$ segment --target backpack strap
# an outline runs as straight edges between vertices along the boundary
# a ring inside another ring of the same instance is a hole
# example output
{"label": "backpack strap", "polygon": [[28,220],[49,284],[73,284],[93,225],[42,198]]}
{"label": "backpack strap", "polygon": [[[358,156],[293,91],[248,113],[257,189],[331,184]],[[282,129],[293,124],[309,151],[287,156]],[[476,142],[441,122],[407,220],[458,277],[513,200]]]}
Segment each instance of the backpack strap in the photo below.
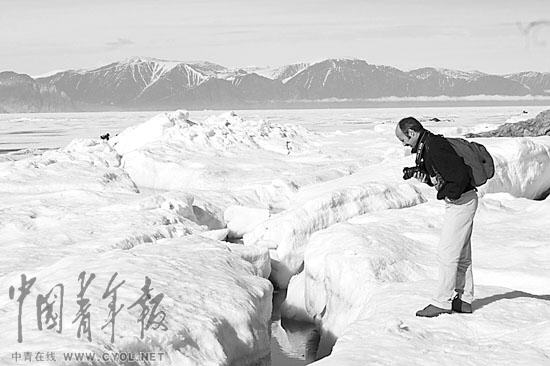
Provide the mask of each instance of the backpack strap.
{"label": "backpack strap", "polygon": [[416,154],[415,162],[416,166],[420,166],[420,164],[421,164],[424,152],[428,150],[428,148],[425,144],[425,135],[422,136],[424,137],[419,143],[418,148]]}

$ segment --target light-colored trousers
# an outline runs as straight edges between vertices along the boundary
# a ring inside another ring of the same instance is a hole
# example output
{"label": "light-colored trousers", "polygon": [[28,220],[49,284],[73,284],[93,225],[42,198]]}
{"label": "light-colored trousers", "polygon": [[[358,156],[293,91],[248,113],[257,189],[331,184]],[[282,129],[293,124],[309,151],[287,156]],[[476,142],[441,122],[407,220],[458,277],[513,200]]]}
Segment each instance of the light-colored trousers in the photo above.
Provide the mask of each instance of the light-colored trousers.
{"label": "light-colored trousers", "polygon": [[436,306],[450,310],[452,299],[458,294],[463,301],[471,303],[474,296],[474,288],[472,270],[471,247],[471,238],[473,226],[473,221],[478,204],[478,198],[475,190],[471,190],[462,194],[460,198],[451,202],[447,201],[445,209],[445,215],[437,254],[439,266],[439,273],[438,284],[434,301]]}

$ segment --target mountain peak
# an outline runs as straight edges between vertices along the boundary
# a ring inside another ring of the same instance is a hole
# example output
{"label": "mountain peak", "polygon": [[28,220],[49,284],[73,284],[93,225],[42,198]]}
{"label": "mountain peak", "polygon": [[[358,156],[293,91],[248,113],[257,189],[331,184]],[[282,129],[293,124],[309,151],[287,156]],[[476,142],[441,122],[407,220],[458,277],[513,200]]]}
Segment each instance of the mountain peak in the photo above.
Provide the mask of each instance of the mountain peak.
{"label": "mountain peak", "polygon": [[186,61],[183,63],[187,64],[204,69],[210,70],[216,72],[227,71],[227,68],[221,65],[207,61],[201,60],[195,60],[191,61]]}
{"label": "mountain peak", "polygon": [[518,76],[527,77],[537,77],[546,75],[550,75],[550,73],[548,72],[529,71],[526,71],[522,72],[504,75],[504,77]]}
{"label": "mountain peak", "polygon": [[26,74],[17,73],[13,71],[2,71],[4,72],[0,72],[0,82],[7,83],[28,82],[34,82],[33,78]]}
{"label": "mountain peak", "polygon": [[362,60],[357,58],[332,58],[317,62],[320,63],[329,63],[335,65],[342,65],[358,63],[367,64],[366,60]]}
{"label": "mountain peak", "polygon": [[117,64],[122,65],[129,65],[152,64],[157,64],[163,66],[164,69],[171,69],[176,66],[184,62],[179,61],[167,60],[162,60],[157,58],[137,56],[133,56],[128,58],[121,61],[117,62]]}
{"label": "mountain peak", "polygon": [[115,63],[118,66],[136,66],[146,64],[162,72],[168,72],[177,67],[190,67],[199,72],[205,75],[214,76],[219,73],[228,71],[225,67],[208,61],[197,60],[187,61],[167,60],[149,57],[138,56],[134,56]]}
{"label": "mountain peak", "polygon": [[481,76],[485,75],[485,74],[479,71],[468,71],[454,70],[443,68],[435,68],[434,70],[446,76],[457,79],[463,79],[467,80]]}
{"label": "mountain peak", "polygon": [[168,62],[173,63],[182,63],[181,61],[169,60],[165,60],[151,57],[137,56],[133,56],[118,62],[121,63],[129,64],[134,63],[143,63],[147,62],[164,63]]}

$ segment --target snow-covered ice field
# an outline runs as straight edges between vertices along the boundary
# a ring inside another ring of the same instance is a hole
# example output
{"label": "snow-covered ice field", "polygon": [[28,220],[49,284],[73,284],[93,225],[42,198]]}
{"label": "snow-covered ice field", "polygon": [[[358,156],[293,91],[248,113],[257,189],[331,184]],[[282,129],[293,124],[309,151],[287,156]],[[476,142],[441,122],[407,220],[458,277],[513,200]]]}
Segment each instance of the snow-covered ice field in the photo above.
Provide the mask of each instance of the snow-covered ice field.
{"label": "snow-covered ice field", "polygon": [[[0,115],[1,151],[24,149],[0,156],[0,233],[2,253],[0,260],[0,288],[6,295],[0,298],[0,365],[17,364],[13,352],[96,352],[161,352],[166,356],[158,365],[269,365],[271,335],[284,338],[280,329],[270,325],[273,287],[287,288],[288,296],[281,309],[283,316],[316,322],[321,332],[319,356],[330,355],[316,362],[321,365],[406,364],[504,364],[547,365],[550,358],[550,199],[538,200],[550,190],[550,137],[477,139],[494,155],[496,176],[479,190],[481,198],[474,225],[473,262],[476,297],[473,315],[453,314],[431,319],[415,318],[415,312],[427,304],[436,276],[435,250],[444,207],[431,188],[412,180],[402,181],[402,168],[415,164],[394,135],[395,122],[408,115],[417,116],[429,130],[451,136],[491,129],[503,123],[527,119],[550,107],[479,107],[475,108],[437,108],[196,112],[172,111],[162,112]],[[61,282],[64,286],[63,329],[37,329],[37,298]],[[151,281],[151,297],[144,303],[152,311],[156,294],[164,295],[156,310],[165,312],[165,327],[149,327],[140,338],[140,306],[130,307],[141,295],[146,275]],[[77,337],[80,285],[77,277],[83,271],[97,275],[84,293],[89,300],[91,340]],[[107,286],[114,273],[118,274],[111,287],[125,280],[118,292],[116,323],[113,337]],[[21,307],[22,343],[17,342],[21,274],[37,278]],[[108,131],[113,136],[108,143],[97,138]],[[8,297],[9,287],[14,286],[15,298]],[[99,366],[113,361],[95,360]]]}

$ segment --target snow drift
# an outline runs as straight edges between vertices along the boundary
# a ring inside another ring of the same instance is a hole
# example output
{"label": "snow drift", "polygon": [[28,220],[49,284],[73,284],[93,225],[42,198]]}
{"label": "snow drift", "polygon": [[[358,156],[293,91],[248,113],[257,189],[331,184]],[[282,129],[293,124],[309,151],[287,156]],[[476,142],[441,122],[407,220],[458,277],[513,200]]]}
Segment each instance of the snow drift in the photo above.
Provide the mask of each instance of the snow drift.
{"label": "snow drift", "polygon": [[[61,352],[94,352],[97,356],[96,365],[109,365],[113,363],[99,359],[100,354],[114,352],[159,352],[164,354],[163,365],[255,365],[270,357],[269,322],[271,315],[272,286],[266,279],[259,277],[258,269],[225,244],[198,236],[189,236],[153,244],[146,244],[127,250],[113,250],[91,258],[85,255],[65,257],[54,265],[42,269],[25,271],[28,278],[35,277],[36,281],[29,296],[22,309],[23,343],[17,344],[17,302],[5,299],[0,304],[2,335],[2,365],[17,364],[10,356],[12,352],[55,351],[61,356]],[[45,294],[57,283],[64,284],[64,299],[63,316],[67,318],[59,334],[55,329],[39,331],[36,327],[36,309],[33,299],[39,293]],[[146,275],[151,281],[151,297],[163,296],[156,309],[149,303],[149,317],[164,311],[164,326],[145,328],[144,337],[140,336],[140,306],[129,308],[142,294]],[[91,340],[77,338],[78,322],[70,322],[78,312],[77,295],[81,289],[77,277],[81,271],[86,271],[86,276],[96,275],[84,294],[90,301],[90,316]],[[111,324],[101,329],[110,317],[108,305],[112,298],[103,296],[109,282],[116,273],[111,289],[124,281],[117,293],[117,307],[124,305],[117,315],[113,341]],[[19,272],[0,277],[0,287],[6,288],[20,284]],[[145,365],[150,363],[143,361],[134,364]]]}

